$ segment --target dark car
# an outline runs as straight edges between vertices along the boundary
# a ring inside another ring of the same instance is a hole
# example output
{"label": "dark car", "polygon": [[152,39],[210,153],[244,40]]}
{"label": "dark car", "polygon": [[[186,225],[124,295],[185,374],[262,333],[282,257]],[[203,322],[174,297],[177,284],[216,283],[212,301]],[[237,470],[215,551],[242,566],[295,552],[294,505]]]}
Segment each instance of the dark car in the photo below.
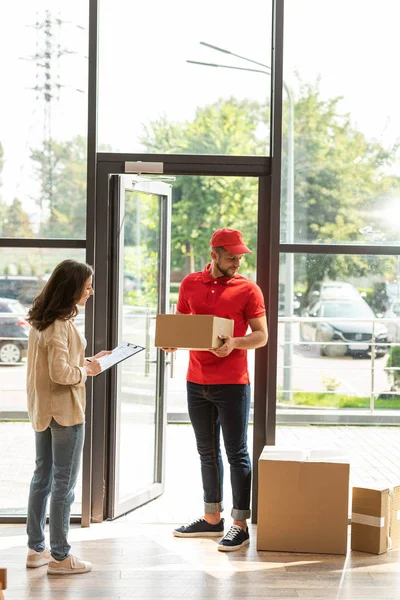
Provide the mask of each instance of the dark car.
{"label": "dark car", "polygon": [[0,276],[0,297],[5,298],[14,299],[25,305],[30,305],[38,294],[40,293],[46,282],[45,280],[36,276],[24,276],[20,275],[12,276]]}
{"label": "dark car", "polygon": [[26,356],[28,342],[29,326],[24,317],[26,311],[18,301],[6,298],[0,298],[0,364],[13,364],[21,362],[22,358]]}
{"label": "dark car", "polygon": [[[367,303],[360,296],[359,298],[338,300],[324,299],[318,300],[302,311],[302,317],[309,317],[310,321],[300,323],[300,337],[303,342],[320,342],[320,355],[329,356],[340,356],[349,355],[355,357],[368,357],[372,351],[372,343],[373,323],[376,319],[376,315]],[[374,328],[375,340],[375,357],[383,357],[388,350],[388,330],[385,324],[375,322]],[[317,321],[313,322],[313,318],[326,318],[327,321]],[[330,318],[347,320],[329,322]],[[367,319],[364,321],[352,322],[351,319]]]}

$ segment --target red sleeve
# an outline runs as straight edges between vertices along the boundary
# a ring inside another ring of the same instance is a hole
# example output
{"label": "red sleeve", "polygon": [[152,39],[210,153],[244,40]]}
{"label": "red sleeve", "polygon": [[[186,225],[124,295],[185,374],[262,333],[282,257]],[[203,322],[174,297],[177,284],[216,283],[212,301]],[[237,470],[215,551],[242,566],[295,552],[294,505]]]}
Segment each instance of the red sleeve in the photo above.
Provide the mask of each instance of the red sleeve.
{"label": "red sleeve", "polygon": [[177,307],[176,309],[178,313],[185,314],[191,314],[191,310],[188,299],[187,298],[185,289],[186,287],[185,278],[181,283],[179,290],[179,293]]}
{"label": "red sleeve", "polygon": [[266,314],[263,294],[260,288],[257,284],[254,283],[253,282],[249,288],[248,295],[248,299],[246,303],[245,310],[245,315],[247,320],[264,316]]}

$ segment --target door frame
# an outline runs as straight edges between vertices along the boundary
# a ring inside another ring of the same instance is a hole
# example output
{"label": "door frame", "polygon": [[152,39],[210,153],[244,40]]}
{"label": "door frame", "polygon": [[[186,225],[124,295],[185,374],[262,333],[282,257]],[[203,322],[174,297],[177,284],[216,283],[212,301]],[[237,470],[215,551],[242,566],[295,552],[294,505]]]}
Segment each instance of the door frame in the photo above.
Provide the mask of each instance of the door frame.
{"label": "door frame", "polygon": [[[270,159],[263,157],[235,157],[213,156],[208,157],[104,153],[96,153],[96,196],[91,217],[96,226],[91,257],[95,272],[94,280],[96,293],[94,297],[92,321],[93,325],[91,347],[93,353],[112,346],[113,340],[111,321],[112,309],[112,276],[110,265],[117,260],[117,250],[112,241],[113,213],[110,204],[111,193],[117,179],[111,176],[126,174],[126,163],[142,161],[141,174],[146,175],[146,161],[162,163],[162,175],[188,175],[254,177],[258,179],[258,231],[257,254],[257,281],[264,294],[269,322],[269,342],[267,346],[256,350],[256,369],[254,386],[253,499],[253,521],[256,522],[258,481],[256,464],[266,442],[267,422],[270,422],[268,443],[273,444],[275,440],[276,375],[274,371],[276,363],[277,323],[274,317],[277,313],[279,264],[276,250],[271,247],[271,239],[279,230],[272,214],[271,191],[273,178],[270,171]],[[108,460],[113,442],[110,436],[110,395],[112,391],[110,378],[98,377],[93,380],[90,392],[90,439],[86,449],[86,463],[90,463],[87,455],[91,454],[90,485],[87,481],[87,488],[90,492],[90,502],[86,501],[82,507],[90,507],[89,522],[101,522],[110,515],[109,507],[110,485]],[[269,285],[276,277],[276,285]]]}
{"label": "door frame", "polygon": [[[157,312],[166,313],[169,302],[168,292],[170,261],[170,240],[171,192],[167,189],[168,185],[157,181],[138,181],[137,185],[126,185],[122,177],[128,178],[129,176],[112,175],[110,179],[111,207],[111,246],[113,250],[112,256],[110,297],[110,323],[111,347],[115,347],[121,341],[119,337],[120,293],[120,275],[119,271],[121,244],[121,209],[125,204],[125,192],[130,190],[154,195],[160,198],[159,215],[160,220],[158,245],[159,261],[158,287],[159,291]],[[162,494],[164,490],[165,436],[167,416],[165,399],[166,395],[166,356],[161,350],[157,349],[155,404],[156,403],[154,483],[146,490],[121,504],[115,502],[115,488],[118,484],[118,465],[116,460],[118,447],[117,427],[118,423],[117,402],[112,400],[116,398],[117,390],[117,369],[112,369],[109,374],[109,440],[108,470],[106,481],[106,495],[105,518],[114,519],[146,503]]]}

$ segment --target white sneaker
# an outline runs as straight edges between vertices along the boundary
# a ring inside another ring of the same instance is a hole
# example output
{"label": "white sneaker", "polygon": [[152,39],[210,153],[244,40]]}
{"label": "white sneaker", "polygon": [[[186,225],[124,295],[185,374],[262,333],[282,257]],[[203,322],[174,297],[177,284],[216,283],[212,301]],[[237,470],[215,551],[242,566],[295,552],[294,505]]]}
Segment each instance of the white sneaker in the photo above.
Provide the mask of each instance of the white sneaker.
{"label": "white sneaker", "polygon": [[48,564],[51,560],[51,556],[49,551],[46,547],[44,551],[38,552],[33,549],[29,549],[26,564],[26,568],[37,568]]}
{"label": "white sneaker", "polygon": [[80,574],[88,572],[92,569],[92,565],[89,561],[84,561],[75,556],[70,554],[63,561],[58,561],[52,558],[49,563],[48,570],[48,574],[53,575],[63,575]]}

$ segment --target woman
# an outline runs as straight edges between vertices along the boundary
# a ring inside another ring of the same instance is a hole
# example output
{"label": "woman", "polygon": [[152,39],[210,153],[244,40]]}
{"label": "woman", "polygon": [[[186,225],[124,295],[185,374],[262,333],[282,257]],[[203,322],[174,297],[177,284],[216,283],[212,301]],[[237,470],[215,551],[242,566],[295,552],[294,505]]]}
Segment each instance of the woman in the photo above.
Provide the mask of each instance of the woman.
{"label": "woman", "polygon": [[[70,546],[67,539],[69,530],[70,508],[74,499],[74,490],[79,470],[84,438],[85,404],[85,383],[88,376],[95,376],[101,372],[101,365],[97,359],[110,352],[103,351],[90,358],[84,358],[85,340],[74,325],[74,318],[78,313],[78,306],[83,307],[94,292],[92,287],[93,271],[89,265],[71,260],[64,260],[54,270],[50,278],[28,313],[28,320],[32,327],[29,334],[27,368],[28,413],[35,432],[36,456],[36,465],[30,488],[27,525],[28,547],[27,567],[38,567],[48,564],[48,573],[56,575],[85,573],[91,570],[92,564],[70,554]],[[45,544],[46,505],[50,493],[50,553]]]}

